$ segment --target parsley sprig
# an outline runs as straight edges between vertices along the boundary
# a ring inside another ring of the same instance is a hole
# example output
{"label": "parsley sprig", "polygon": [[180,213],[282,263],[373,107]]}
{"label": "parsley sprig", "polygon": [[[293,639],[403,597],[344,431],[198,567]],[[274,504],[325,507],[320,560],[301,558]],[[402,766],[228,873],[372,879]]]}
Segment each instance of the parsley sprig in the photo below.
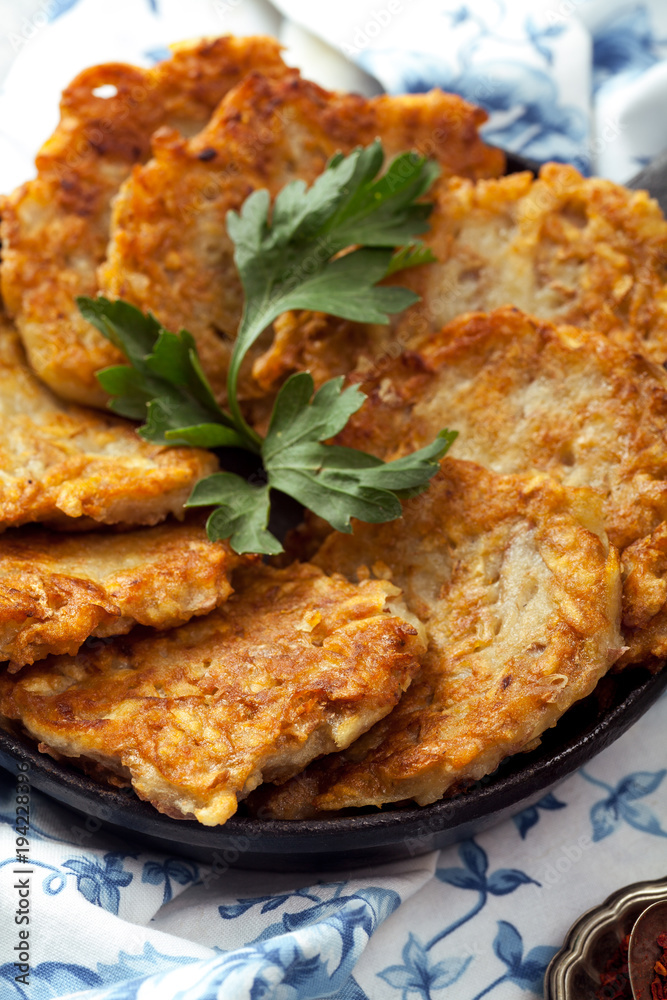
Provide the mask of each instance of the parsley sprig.
{"label": "parsley sprig", "polygon": [[309,189],[302,180],[282,188],[271,207],[268,191],[257,190],[246,199],[239,213],[228,212],[227,229],[235,245],[235,261],[245,293],[245,306],[228,372],[228,411],[219,407],[201,367],[193,336],[183,329],[176,335],[125,301],[82,297],[77,300],[82,315],[123,352],[130,363],[99,371],[98,380],[112,398],[109,406],[121,415],[144,422],[138,432],[149,441],[205,447],[240,447],[260,455],[264,472],[254,482],[224,471],[197,482],[187,506],[216,507],[206,523],[210,539],[229,538],[234,551],[277,554],[283,547],[268,529],[271,490],[281,490],[327,520],[337,530],[350,532],[350,517],[376,523],[401,517],[401,497],[424,491],[457,434],[446,429],[428,446],[389,464],[358,450],[322,443],[340,432],[366,398],[356,386],[344,389],[342,376],[328,381],[315,393],[311,374],[300,371],[286,380],[276,399],[265,439],[246,422],[237,399],[237,380],[245,354],[267,326],[288,309],[310,309],[361,322],[389,323],[389,315],[409,306],[419,298],[406,288],[378,284],[386,275],[435,259],[415,237],[427,230],[431,204],[420,201],[438,174],[437,165],[409,152],[396,157],[380,177],[385,154],[379,141],[345,156],[337,155]]}

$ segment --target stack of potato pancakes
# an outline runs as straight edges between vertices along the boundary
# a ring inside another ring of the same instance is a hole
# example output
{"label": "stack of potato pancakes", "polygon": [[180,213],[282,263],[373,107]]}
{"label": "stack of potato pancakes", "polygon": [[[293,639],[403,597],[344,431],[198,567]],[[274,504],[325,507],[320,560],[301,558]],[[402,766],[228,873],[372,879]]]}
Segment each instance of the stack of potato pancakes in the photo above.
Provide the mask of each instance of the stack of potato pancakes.
{"label": "stack of potato pancakes", "polygon": [[[2,316],[0,334],[0,653],[0,709],[4,726],[30,735],[43,751],[115,784],[127,783],[164,814],[223,824],[247,795],[273,817],[291,819],[407,800],[428,804],[493,771],[509,755],[531,748],[574,702],[589,694],[606,671],[639,662],[658,669],[667,651],[667,222],[649,196],[551,163],[539,173],[504,176],[504,156],[477,135],[485,113],[443,92],[371,99],[323,90],[286,66],[271,38],[224,38],[175,46],[173,57],[148,71],[114,63],[83,71],[62,95],[60,124],[37,156],[37,175],[2,201]],[[385,280],[411,287],[422,299],[383,327],[355,323],[312,312],[286,313],[254,345],[243,368],[239,393],[247,418],[262,430],[278,387],[295,370],[309,369],[317,384],[342,373],[369,396],[336,441],[391,460],[428,444],[445,425],[460,434],[426,493],[405,502],[402,519],[338,534],[309,514],[290,542],[291,558],[272,565],[208,540],[202,519],[183,516],[193,484],[220,467],[213,452],[145,442],[129,422],[110,415],[95,373],[123,356],[79,315],[77,295],[121,298],[195,337],[202,365],[220,402],[244,300],[224,219],[257,188],[275,195],[292,179],[314,182],[333,154],[371,143],[378,136],[389,156],[414,149],[440,165],[427,242],[438,260]]]}

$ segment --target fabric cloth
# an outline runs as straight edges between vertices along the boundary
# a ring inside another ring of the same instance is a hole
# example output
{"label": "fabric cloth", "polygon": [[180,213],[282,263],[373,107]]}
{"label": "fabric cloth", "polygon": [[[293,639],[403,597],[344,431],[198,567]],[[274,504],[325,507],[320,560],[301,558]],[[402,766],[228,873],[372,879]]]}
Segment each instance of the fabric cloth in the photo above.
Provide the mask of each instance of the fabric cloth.
{"label": "fabric cloth", "polygon": [[[311,876],[229,871],[221,876],[191,860],[148,853],[104,835],[92,819],[84,820],[33,790],[29,834],[30,925],[23,924],[16,819],[26,786],[3,772],[0,779],[0,1000],[43,1000],[73,995],[104,1000],[303,1000],[333,996],[337,1000],[481,1000],[540,998],[545,967],[576,916],[625,883],[664,876],[667,857],[667,697],[663,697],[626,735],[536,804],[506,823],[443,852],[360,872]],[[617,180],[625,180],[667,145],[667,4],[622,3],[617,0],[479,1],[467,4],[435,0],[340,0],[334,5],[302,0],[150,0],[41,0],[27,0],[22,20],[14,4],[4,52],[11,46],[11,64],[0,99],[0,191],[31,177],[33,154],[57,121],[57,93],[79,69],[98,61],[123,59],[146,65],[164,56],[169,41],[201,34],[267,32],[280,36],[291,60],[324,85],[361,90],[365,93],[415,91],[437,86],[455,90],[489,109],[488,140],[538,159],[558,158]],[[20,980],[28,925],[29,984]]]}
{"label": "fabric cloth", "polygon": [[[508,822],[448,850],[360,872],[312,876],[228,871],[222,875],[186,859],[152,854],[96,832],[99,823],[76,816],[33,790],[31,797],[28,865],[16,861],[16,781],[0,771],[0,1000],[49,1000],[74,994],[88,1000],[312,1000],[481,1000],[532,1000],[541,996],[544,970],[576,917],[625,883],[665,876],[667,839],[667,699],[665,695],[628,733],[531,808],[522,811]],[[15,869],[30,871],[29,985],[18,982],[22,924],[16,924],[21,875]]]}

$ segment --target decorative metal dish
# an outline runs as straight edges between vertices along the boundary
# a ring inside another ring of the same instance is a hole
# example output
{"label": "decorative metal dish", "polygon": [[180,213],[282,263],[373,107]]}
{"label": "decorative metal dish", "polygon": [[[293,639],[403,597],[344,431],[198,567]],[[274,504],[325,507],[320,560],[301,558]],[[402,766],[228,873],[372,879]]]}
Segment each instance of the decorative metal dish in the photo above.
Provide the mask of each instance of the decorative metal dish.
{"label": "decorative metal dish", "polygon": [[562,948],[554,957],[547,970],[545,981],[545,1000],[595,1000],[595,993],[600,987],[600,973],[614,953],[625,936],[631,933],[635,921],[648,906],[667,897],[667,879],[634,883],[612,894],[600,905],[586,912],[571,928]]}

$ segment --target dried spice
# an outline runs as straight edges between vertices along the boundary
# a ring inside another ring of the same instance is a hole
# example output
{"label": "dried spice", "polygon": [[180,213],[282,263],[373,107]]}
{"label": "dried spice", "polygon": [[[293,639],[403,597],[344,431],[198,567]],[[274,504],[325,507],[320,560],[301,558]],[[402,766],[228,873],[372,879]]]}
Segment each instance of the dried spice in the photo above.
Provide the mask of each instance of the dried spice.
{"label": "dried spice", "polygon": [[[633,1000],[628,968],[628,952],[630,936],[626,935],[608,961],[600,975],[600,986],[597,990],[595,996],[599,1000]],[[658,937],[656,943],[662,953],[654,965],[654,978],[651,983],[651,1000],[667,1000],[667,932],[663,932]]]}
{"label": "dried spice", "polygon": [[628,952],[630,935],[626,935],[622,940],[606,964],[604,969],[600,974],[600,985],[595,995],[598,1000],[632,1000],[632,991],[630,983],[628,968]]}
{"label": "dried spice", "polygon": [[654,966],[654,970],[655,976],[651,984],[651,1000],[667,1000],[667,933],[663,932],[658,937],[656,942],[662,953],[660,957]]}

